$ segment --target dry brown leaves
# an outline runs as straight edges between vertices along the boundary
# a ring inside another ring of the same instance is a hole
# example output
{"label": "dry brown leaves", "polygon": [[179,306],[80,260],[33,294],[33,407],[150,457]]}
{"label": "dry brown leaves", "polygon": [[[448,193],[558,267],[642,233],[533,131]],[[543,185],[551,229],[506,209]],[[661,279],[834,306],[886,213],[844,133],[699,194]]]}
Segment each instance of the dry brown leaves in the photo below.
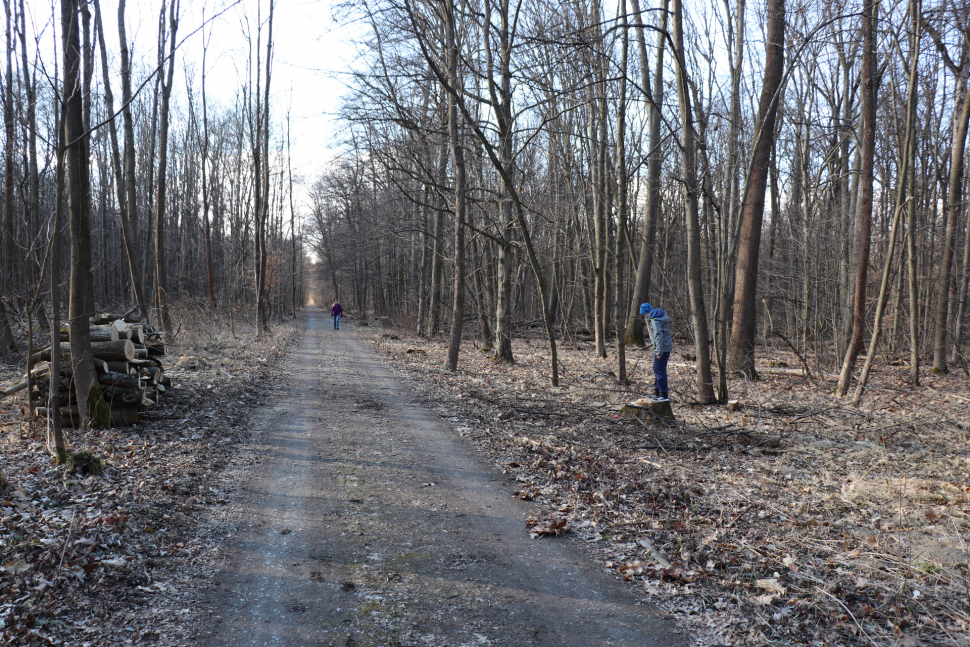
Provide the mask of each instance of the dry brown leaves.
{"label": "dry brown leaves", "polygon": [[553,512],[543,511],[538,514],[529,516],[526,520],[526,525],[533,539],[546,536],[557,536],[569,532],[570,528],[567,519]]}
{"label": "dry brown leaves", "polygon": [[[245,441],[246,419],[278,380],[282,356],[297,332],[294,325],[281,326],[266,340],[253,342],[254,330],[236,321],[235,333],[202,312],[182,310],[175,316],[183,325],[164,360],[173,384],[171,391],[137,426],[107,430],[65,430],[71,449],[87,448],[106,460],[106,469],[99,477],[71,474],[55,464],[45,448],[45,430],[39,426],[28,427],[19,414],[20,400],[12,397],[0,402],[0,472],[11,484],[0,496],[0,643],[6,645],[101,645],[146,643],[179,635],[185,618],[193,612],[182,599],[182,587],[176,576],[180,569],[197,563],[207,548],[205,537],[199,533],[199,522],[224,502],[226,484],[219,476],[237,456],[236,444]],[[5,366],[0,383],[14,382],[18,372]]]}
{"label": "dry brown leaves", "polygon": [[548,350],[541,339],[515,339],[515,365],[500,365],[466,341],[457,374],[444,371],[445,343],[416,339],[396,330],[399,340],[372,329],[368,333],[379,352],[423,389],[460,434],[473,440],[515,484],[515,494],[556,512],[616,576],[636,584],[690,628],[697,645],[967,645],[970,639],[967,532],[970,527],[970,458],[967,423],[970,419],[970,381],[963,373],[940,377],[924,374],[921,388],[906,384],[907,367],[895,363],[876,366],[868,392],[858,408],[833,397],[834,382],[804,380],[797,359],[778,348],[759,348],[759,382],[731,381],[735,408],[693,405],[694,368],[676,348],[670,366],[675,423],[618,417],[619,408],[653,390],[650,354],[628,348],[629,386],[615,382],[615,359],[597,359],[591,342],[564,342],[560,347],[562,386],[550,387]]}

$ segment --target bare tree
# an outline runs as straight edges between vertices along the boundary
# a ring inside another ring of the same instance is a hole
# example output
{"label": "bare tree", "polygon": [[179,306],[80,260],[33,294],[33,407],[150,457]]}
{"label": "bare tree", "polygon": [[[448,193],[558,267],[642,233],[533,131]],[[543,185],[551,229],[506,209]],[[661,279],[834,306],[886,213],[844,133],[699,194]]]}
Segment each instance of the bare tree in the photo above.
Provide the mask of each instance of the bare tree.
{"label": "bare tree", "polygon": [[687,253],[688,283],[696,354],[697,388],[696,396],[698,401],[705,404],[714,401],[714,396],[710,360],[708,327],[702,283],[700,226],[698,214],[698,193],[695,132],[686,65],[686,55],[684,47],[684,25],[682,0],[673,0],[673,44],[676,61],[676,84],[680,106],[682,167],[687,229]]}
{"label": "bare tree", "polygon": [[121,220],[133,291],[137,304],[148,307],[143,285],[142,257],[138,242],[138,215],[136,185],[136,156],[132,110],[131,63],[125,24],[126,0],[119,0],[118,11],[118,22],[120,53],[120,65],[122,89],[122,109],[124,136],[124,183],[126,199],[123,204]]}
{"label": "bare tree", "polygon": [[654,260],[654,248],[661,203],[661,164],[662,160],[661,137],[662,114],[661,109],[664,93],[663,75],[669,0],[661,0],[657,33],[656,58],[652,91],[650,81],[650,70],[646,50],[646,41],[639,0],[631,0],[634,24],[637,28],[637,43],[641,74],[641,88],[649,105],[649,135],[646,186],[647,197],[644,212],[643,236],[640,247],[629,320],[626,329],[627,343],[643,343],[643,319],[638,315],[640,303],[649,302]]}
{"label": "bare tree", "polygon": [[[79,26],[79,0],[61,0],[61,15],[63,72],[63,94],[65,103],[64,142],[66,149],[66,173],[71,255],[69,317],[73,378],[82,422],[86,421],[89,412],[87,399],[98,383],[90,347],[90,319],[94,309],[94,296],[92,283],[88,138],[84,125]],[[101,400],[99,387],[93,397],[94,404]]]}
{"label": "bare tree", "polygon": [[[948,370],[946,359],[949,333],[948,319],[951,302],[951,274],[956,247],[956,234],[959,217],[962,207],[965,147],[970,119],[970,94],[967,77],[970,72],[970,5],[957,3],[961,6],[952,8],[954,23],[962,26],[962,44],[960,58],[955,63],[950,57],[939,35],[935,30],[930,30],[944,61],[954,75],[956,82],[952,120],[952,134],[947,194],[948,198],[945,209],[945,230],[939,280],[937,284],[936,304],[936,322],[933,340],[933,374],[946,374]],[[960,313],[962,314],[965,301],[965,295],[959,302]]]}
{"label": "bare tree", "polygon": [[862,162],[857,213],[859,225],[859,247],[853,308],[853,325],[851,339],[847,349],[836,391],[836,396],[843,397],[848,393],[856,360],[862,348],[865,330],[866,298],[871,232],[875,148],[876,90],[876,21],[878,17],[879,1],[862,0],[862,38],[863,44],[861,78],[862,146],[861,154]]}
{"label": "bare tree", "polygon": [[[168,311],[166,254],[165,243],[165,225],[168,170],[167,166],[169,139],[169,112],[175,60],[176,38],[178,25],[180,0],[172,0],[169,10],[169,53],[167,59],[160,67],[159,75],[165,73],[165,79],[162,83],[159,119],[159,145],[157,187],[155,210],[155,238],[156,306],[160,322],[164,329],[171,329],[171,323]],[[165,5],[163,1],[160,24],[164,25]],[[160,31],[160,41],[165,38],[166,33],[163,27]]]}
{"label": "bare tree", "polygon": [[628,213],[628,189],[626,141],[626,118],[628,53],[629,45],[629,23],[625,0],[620,5],[621,46],[616,135],[616,179],[618,191],[617,220],[617,232],[615,238],[615,272],[614,317],[616,328],[617,366],[617,379],[622,385],[627,383],[625,350],[626,338],[624,327],[626,314],[625,273],[626,266]]}
{"label": "bare tree", "polygon": [[458,71],[459,53],[459,45],[456,33],[456,18],[457,12],[453,0],[446,0],[444,10],[447,72],[449,85],[459,91],[448,95],[448,125],[454,173],[455,257],[453,300],[453,319],[446,363],[448,370],[457,371],[463,325],[465,298],[465,248],[466,174],[463,146],[456,97],[462,86]]}
{"label": "bare tree", "polygon": [[209,150],[210,140],[206,86],[206,57],[211,36],[211,29],[203,44],[202,66],[201,73],[202,123],[202,130],[200,134],[202,142],[202,168],[203,216],[205,243],[205,257],[209,306],[215,308],[217,304],[215,290],[215,279],[213,270],[212,249],[212,238],[210,222],[210,193],[209,189],[210,175],[210,165],[212,165],[212,176],[216,175],[214,167],[218,160],[210,160]]}
{"label": "bare tree", "polygon": [[[906,123],[902,154],[899,160],[899,171],[897,181],[897,196],[890,236],[888,244],[869,348],[853,399],[854,403],[858,404],[865,390],[882,331],[882,320],[890,286],[890,279],[899,226],[904,208],[915,196],[907,196],[908,183],[907,179],[910,173],[911,152],[915,144],[916,92],[918,76],[919,47],[922,20],[920,0],[910,0],[910,10],[911,14],[909,82],[906,105]],[[916,232],[911,230],[910,235],[915,236]],[[911,308],[916,306],[915,302],[911,304]]]}
{"label": "bare tree", "polygon": [[781,88],[784,68],[785,0],[769,0],[766,10],[768,26],[767,30],[765,74],[755,131],[752,160],[743,202],[742,226],[737,266],[731,347],[727,363],[729,370],[738,371],[754,377],[754,348],[756,328],[756,299],[758,266],[765,198],[779,93]]}
{"label": "bare tree", "polygon": [[[257,71],[255,128],[253,134],[253,153],[255,165],[255,228],[254,233],[257,336],[262,336],[267,330],[269,318],[267,295],[267,233],[266,229],[269,213],[269,146],[270,118],[269,95],[272,73],[272,57],[274,0],[270,0],[267,35],[266,54],[266,64],[264,96],[260,98],[260,84],[259,39],[257,39]],[[260,38],[262,33],[261,23],[258,27]]]}

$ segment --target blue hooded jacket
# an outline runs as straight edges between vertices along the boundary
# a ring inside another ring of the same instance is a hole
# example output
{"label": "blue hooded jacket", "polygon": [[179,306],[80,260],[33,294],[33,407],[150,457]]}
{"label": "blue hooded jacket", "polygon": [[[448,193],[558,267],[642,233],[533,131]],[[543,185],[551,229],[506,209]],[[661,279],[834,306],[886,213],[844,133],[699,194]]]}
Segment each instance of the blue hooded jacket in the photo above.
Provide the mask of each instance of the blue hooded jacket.
{"label": "blue hooded jacket", "polygon": [[672,351],[673,344],[669,325],[671,320],[662,309],[656,308],[649,313],[648,326],[649,333],[655,354],[659,354]]}

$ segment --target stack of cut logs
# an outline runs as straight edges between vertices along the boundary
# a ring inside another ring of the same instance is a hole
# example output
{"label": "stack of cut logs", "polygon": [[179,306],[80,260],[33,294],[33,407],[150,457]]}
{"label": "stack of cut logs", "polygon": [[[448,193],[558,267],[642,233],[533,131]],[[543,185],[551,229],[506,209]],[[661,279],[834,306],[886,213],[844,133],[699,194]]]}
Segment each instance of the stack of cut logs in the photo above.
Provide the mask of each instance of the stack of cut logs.
{"label": "stack of cut logs", "polygon": [[[91,348],[98,380],[105,400],[109,406],[111,426],[126,426],[137,422],[143,410],[156,404],[159,398],[171,385],[170,379],[163,374],[161,358],[166,353],[164,332],[154,330],[144,318],[129,311],[125,314],[102,314],[97,316],[91,328]],[[28,368],[32,376],[33,389],[29,396],[29,405],[23,408],[25,414],[43,418],[49,415],[50,370],[51,350],[49,347],[30,356]],[[70,359],[69,329],[65,328],[61,330],[60,355],[61,359],[60,370],[61,380],[59,410],[63,426],[78,426],[79,413],[75,396],[70,383],[73,374]]]}

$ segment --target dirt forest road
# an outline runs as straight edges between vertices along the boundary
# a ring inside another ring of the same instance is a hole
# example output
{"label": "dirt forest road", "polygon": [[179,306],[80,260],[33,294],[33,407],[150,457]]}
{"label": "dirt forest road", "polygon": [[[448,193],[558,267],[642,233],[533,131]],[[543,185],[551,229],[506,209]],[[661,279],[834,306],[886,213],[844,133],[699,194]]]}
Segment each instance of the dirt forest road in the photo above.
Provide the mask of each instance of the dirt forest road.
{"label": "dirt forest road", "polygon": [[583,554],[577,538],[530,539],[524,522],[533,505],[516,499],[500,473],[477,458],[474,449],[439,418],[346,327],[335,332],[325,311],[310,308],[301,347],[294,354],[292,383],[259,420],[259,461],[239,488],[230,509],[230,531],[219,551],[215,583],[202,597],[209,619],[193,644],[211,647],[255,645],[318,646],[408,645],[509,647],[522,645],[679,647],[688,643],[656,610],[637,601],[629,588],[598,569]]}

